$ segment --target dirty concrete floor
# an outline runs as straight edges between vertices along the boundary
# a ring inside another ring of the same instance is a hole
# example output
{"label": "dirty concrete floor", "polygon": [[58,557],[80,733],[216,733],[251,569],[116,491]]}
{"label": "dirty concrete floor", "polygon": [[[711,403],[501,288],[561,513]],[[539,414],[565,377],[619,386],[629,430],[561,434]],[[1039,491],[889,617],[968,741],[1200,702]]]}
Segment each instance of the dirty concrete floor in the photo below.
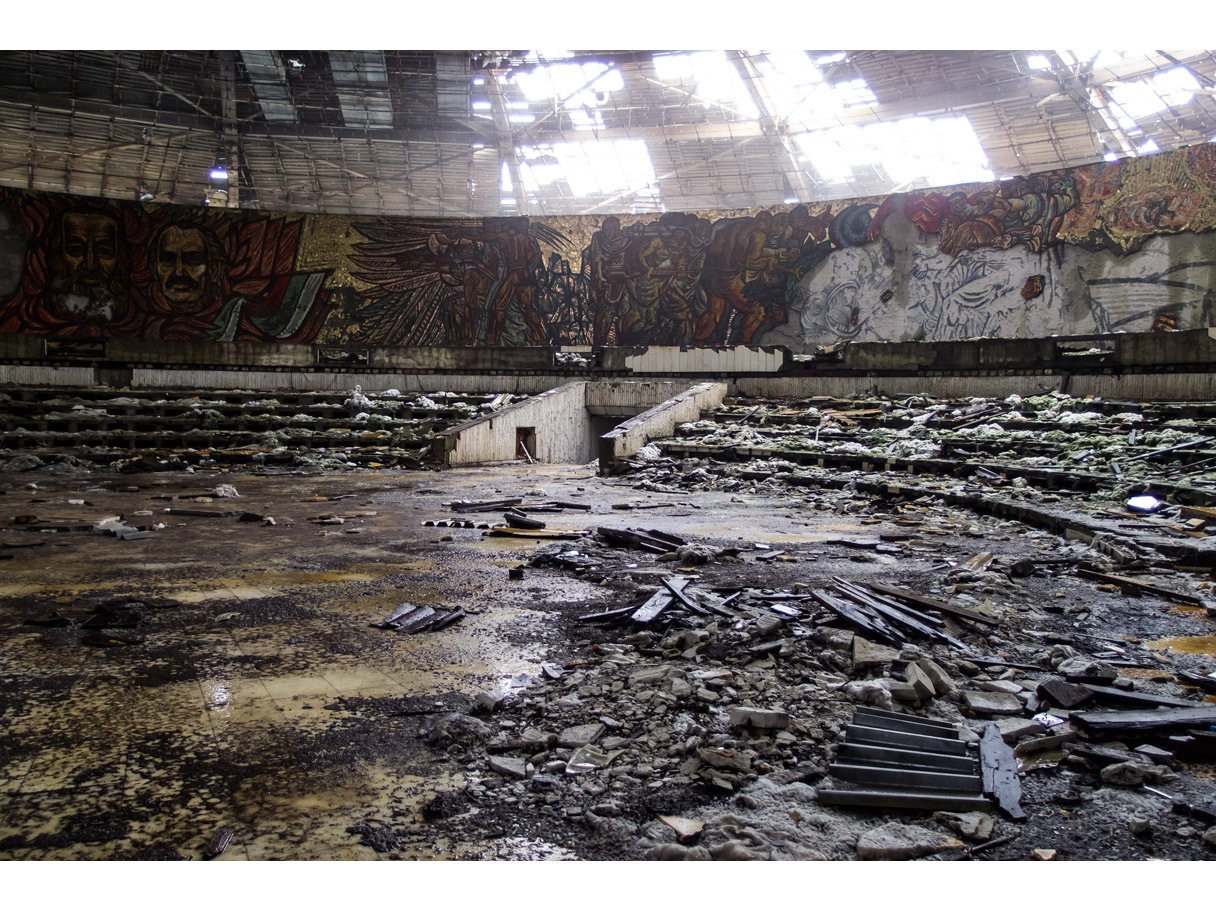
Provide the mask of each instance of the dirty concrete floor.
{"label": "dirty concrete floor", "polygon": [[[525,489],[576,500],[590,473],[584,469],[505,469],[444,474],[300,476],[171,475],[46,477],[32,473],[1,479],[0,517],[97,518],[122,512],[131,523],[165,522],[151,538],[129,541],[83,532],[42,533],[4,529],[0,581],[0,714],[6,735],[0,747],[0,859],[44,859],[199,857],[218,826],[236,833],[222,859],[372,859],[378,854],[346,831],[352,822],[417,805],[438,787],[459,783],[460,770],[432,761],[415,736],[417,712],[466,706],[468,695],[537,673],[544,646],[519,642],[520,631],[536,622],[535,594],[507,582],[507,570],[537,546],[535,542],[482,538],[481,531],[423,528],[422,520],[450,517],[442,501]],[[138,627],[104,632],[143,640],[131,645],[83,646],[84,629],[26,625],[55,609],[82,621],[90,605],[109,597],[174,599],[175,607],[143,607]],[[369,627],[406,599],[422,604],[465,606],[470,616],[440,633],[409,637]],[[224,518],[164,514],[164,509],[246,510],[274,517],[276,526]],[[219,483],[235,484],[241,498],[199,503],[159,499],[211,490]],[[394,717],[368,719],[358,701],[387,697],[400,704]],[[449,847],[427,844],[406,853],[413,857],[445,857]],[[321,515],[342,516],[342,525],[311,522]]]}
{"label": "dirty concrete floor", "polygon": [[[149,539],[126,541],[85,532],[41,533],[4,529],[0,602],[0,859],[201,858],[217,827],[234,831],[223,860],[408,858],[574,858],[571,849],[535,837],[469,844],[418,824],[390,849],[365,838],[378,821],[420,821],[419,810],[435,793],[461,788],[466,768],[423,745],[417,719],[437,711],[467,709],[479,690],[519,688],[563,644],[552,615],[572,606],[610,607],[620,596],[589,581],[529,572],[524,582],[508,581],[507,570],[549,543],[483,536],[479,530],[423,527],[423,520],[453,518],[442,504],[454,498],[483,499],[513,496],[588,502],[594,511],[545,516],[551,528],[640,525],[717,543],[792,542],[804,545],[867,529],[857,517],[806,513],[787,501],[704,492],[697,496],[636,491],[627,481],[598,478],[585,467],[512,466],[433,473],[345,473],[338,475],[20,475],[0,479],[0,517],[97,518],[121,512],[132,522],[165,522]],[[97,602],[108,597],[173,599],[176,604],[143,606],[137,627],[104,631],[108,636],[140,639],[128,645],[86,645],[82,628],[29,626],[55,609],[80,622]],[[464,607],[470,615],[451,629],[409,637],[370,627],[402,601]],[[216,517],[164,514],[165,508],[250,511],[276,518],[275,526]],[[171,498],[205,493],[221,483],[235,485],[242,497],[199,504]],[[660,510],[620,512],[609,507],[618,502],[673,504]],[[928,572],[934,560],[907,555],[900,570]],[[871,572],[894,571],[897,561],[880,555]],[[740,567],[739,582],[755,582],[757,567]],[[342,524],[314,523],[321,516],[341,516]],[[960,547],[985,547],[974,535]]]}
{"label": "dirty concrete floor", "polygon": [[[166,859],[202,856],[214,831],[225,826],[235,834],[222,859],[371,859],[383,856],[347,828],[371,819],[410,817],[434,792],[460,787],[462,768],[428,752],[418,737],[419,714],[470,708],[472,694],[494,687],[509,692],[537,674],[556,633],[545,611],[603,596],[582,580],[558,580],[546,586],[508,581],[507,570],[549,542],[487,537],[480,530],[423,527],[424,520],[452,518],[445,501],[516,496],[592,503],[595,512],[546,517],[551,528],[580,529],[624,519],[611,503],[669,503],[670,497],[634,491],[577,466],[511,466],[445,472],[242,475],[224,473],[56,476],[34,472],[0,478],[0,565],[0,847],[0,859]],[[751,527],[721,523],[721,513],[687,506],[646,513],[655,524],[690,536],[787,535],[757,511]],[[36,533],[9,525],[16,516],[90,521],[120,513],[132,524],[166,523],[149,538],[127,541],[87,532]],[[409,637],[370,627],[402,602],[464,607],[469,617],[440,632]],[[140,639],[128,645],[85,645],[89,630],[78,626],[107,598],[172,599],[173,607],[143,606],[137,627],[105,629],[103,636]],[[421,833],[418,842],[391,853],[407,859],[483,855],[487,846],[444,843]],[[533,840],[502,841],[491,847],[489,858],[571,858],[571,853]],[[275,518],[274,526],[227,517],[176,515],[165,510],[250,511]],[[218,484],[234,484],[241,497],[198,502],[183,498],[211,493]],[[55,610],[74,622],[72,627],[31,626]],[[341,525],[313,522],[319,517],[341,517]]]}

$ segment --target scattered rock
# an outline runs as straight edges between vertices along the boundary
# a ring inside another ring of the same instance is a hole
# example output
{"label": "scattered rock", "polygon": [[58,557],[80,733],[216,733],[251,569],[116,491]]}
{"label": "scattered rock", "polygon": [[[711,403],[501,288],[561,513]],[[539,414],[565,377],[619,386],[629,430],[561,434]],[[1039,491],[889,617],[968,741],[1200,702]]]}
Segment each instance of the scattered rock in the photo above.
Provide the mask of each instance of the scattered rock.
{"label": "scattered rock", "polygon": [[432,720],[430,729],[426,736],[428,744],[441,748],[450,745],[466,746],[483,743],[489,740],[492,734],[490,728],[484,723],[473,717],[457,713],[446,713]]}
{"label": "scattered rock", "polygon": [[928,657],[922,657],[916,663],[928,677],[938,695],[945,696],[953,693],[958,689],[956,684],[946,671],[936,661]]}
{"label": "scattered rock", "polygon": [[557,743],[559,747],[574,748],[581,747],[595,742],[606,733],[606,726],[601,723],[597,722],[574,726],[564,729],[558,736]]}
{"label": "scattered rock", "polygon": [[995,821],[990,815],[977,811],[964,813],[952,812],[938,812],[933,815],[933,819],[943,823],[965,839],[974,842],[983,842],[991,838],[995,825]]}
{"label": "scattered rock", "polygon": [[1059,678],[1051,678],[1038,685],[1037,690],[1038,694],[1048,700],[1055,706],[1067,709],[1071,709],[1084,703],[1093,697],[1093,691],[1083,685],[1071,684]]}
{"label": "scattered rock", "polygon": [[773,709],[763,709],[748,707],[730,707],[729,716],[732,725],[738,727],[748,726],[752,728],[765,730],[788,729],[790,721],[789,714],[785,711]]}
{"label": "scattered rock", "polygon": [[911,662],[905,666],[905,677],[915,693],[917,701],[930,701],[935,695],[935,689],[931,680],[928,676],[916,662]]}
{"label": "scattered rock", "polygon": [[1031,853],[1031,858],[1034,860],[1039,860],[1048,861],[1055,860],[1057,856],[1057,850],[1053,849],[1034,849]]}
{"label": "scattered rock", "polygon": [[882,709],[893,710],[892,693],[888,686],[894,682],[878,681],[851,681],[841,687],[840,692],[845,696],[856,703],[863,705],[871,705]]}
{"label": "scattered rock", "polygon": [[873,643],[859,636],[854,636],[852,640],[852,650],[853,668],[858,669],[879,665],[891,664],[899,659],[899,651],[890,647]]}
{"label": "scattered rock", "polygon": [[1131,761],[1113,764],[1102,769],[1101,776],[1103,782],[1111,785],[1128,786],[1138,786],[1148,782],[1158,781],[1162,774],[1169,772],[1166,768],[1153,765],[1142,764]]}
{"label": "scattered rock", "polygon": [[527,773],[525,760],[513,757],[491,755],[487,761],[490,769],[503,775],[521,779],[526,777]]}
{"label": "scattered rock", "polygon": [[890,823],[863,833],[857,842],[856,857],[861,860],[905,860],[923,857],[950,849],[963,847],[963,842],[923,827],[897,823]]}
{"label": "scattered rock", "polygon": [[987,715],[1010,714],[1020,714],[1024,711],[1022,703],[1012,694],[983,691],[963,691],[962,696],[967,707],[974,713]]}

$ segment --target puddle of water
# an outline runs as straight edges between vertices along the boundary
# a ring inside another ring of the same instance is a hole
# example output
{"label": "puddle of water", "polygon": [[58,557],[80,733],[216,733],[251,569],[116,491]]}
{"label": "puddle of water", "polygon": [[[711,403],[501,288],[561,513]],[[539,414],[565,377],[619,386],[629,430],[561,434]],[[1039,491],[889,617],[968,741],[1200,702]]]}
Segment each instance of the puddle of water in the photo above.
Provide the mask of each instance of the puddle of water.
{"label": "puddle of water", "polygon": [[1147,648],[1157,650],[1170,650],[1181,653],[1207,655],[1216,655],[1216,636],[1187,636],[1161,639],[1145,643]]}
{"label": "puddle of water", "polygon": [[504,860],[551,861],[578,861],[577,856],[568,850],[539,839],[530,839],[522,837],[508,837],[497,841],[494,845],[496,858]]}

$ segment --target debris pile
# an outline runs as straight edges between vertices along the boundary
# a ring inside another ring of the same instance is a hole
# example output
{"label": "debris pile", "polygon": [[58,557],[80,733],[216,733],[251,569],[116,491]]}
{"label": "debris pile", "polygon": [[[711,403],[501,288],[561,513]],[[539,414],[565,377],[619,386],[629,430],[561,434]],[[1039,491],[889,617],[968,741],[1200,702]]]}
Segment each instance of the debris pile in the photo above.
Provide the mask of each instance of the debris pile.
{"label": "debris pile", "polygon": [[421,467],[427,460],[434,435],[458,423],[504,407],[518,397],[442,392],[403,395],[400,391],[366,392],[357,385],[350,393],[278,391],[273,399],[252,391],[181,391],[166,399],[165,391],[130,391],[120,397],[101,389],[78,389],[67,395],[60,389],[16,388],[0,402],[0,471],[17,472],[47,467],[54,472],[68,472],[107,467],[126,472],[185,470],[215,466],[278,466],[339,471],[352,468]]}

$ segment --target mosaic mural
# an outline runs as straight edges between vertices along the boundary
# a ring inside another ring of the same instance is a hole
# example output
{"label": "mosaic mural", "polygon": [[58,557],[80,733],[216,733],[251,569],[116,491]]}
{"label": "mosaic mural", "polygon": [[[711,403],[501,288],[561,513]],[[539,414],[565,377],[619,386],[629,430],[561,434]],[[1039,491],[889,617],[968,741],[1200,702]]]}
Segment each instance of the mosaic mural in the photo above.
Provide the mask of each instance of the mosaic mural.
{"label": "mosaic mural", "polygon": [[748,211],[530,218],[439,219],[308,215],[175,207],[0,190],[0,331],[60,337],[291,342],[352,345],[547,346],[783,344],[800,351],[844,340],[949,339],[1211,326],[1216,269],[1216,145],[1205,145],[1153,156],[1039,174],[988,184]]}

